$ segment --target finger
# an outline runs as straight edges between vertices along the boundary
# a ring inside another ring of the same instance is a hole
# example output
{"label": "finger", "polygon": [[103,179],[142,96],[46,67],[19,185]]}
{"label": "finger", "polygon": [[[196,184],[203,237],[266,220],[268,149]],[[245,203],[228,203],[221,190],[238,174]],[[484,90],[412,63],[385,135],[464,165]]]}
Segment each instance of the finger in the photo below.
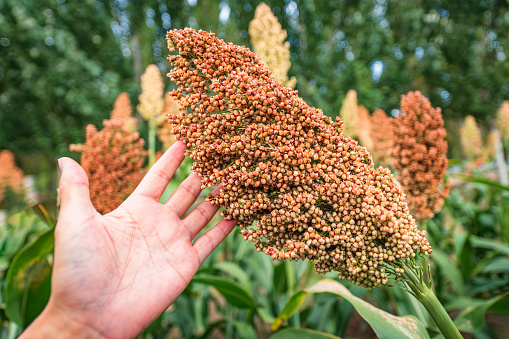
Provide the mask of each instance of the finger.
{"label": "finger", "polygon": [[58,162],[61,172],[61,177],[59,182],[60,202],[60,216],[64,217],[71,216],[75,219],[79,217],[87,219],[97,213],[90,200],[89,181],[86,173],[82,167],[77,162],[72,159],[64,157],[59,159]]}
{"label": "finger", "polygon": [[182,141],[178,141],[169,148],[158,161],[154,164],[133,193],[133,195],[139,195],[148,197],[158,202],[172,177],[179,166],[185,158],[185,151],[187,147]]}
{"label": "finger", "polygon": [[222,220],[218,224],[201,236],[195,241],[193,245],[197,254],[199,259],[200,265],[211,252],[218,246],[220,242],[224,240],[228,234],[232,231],[236,224],[237,220]]}
{"label": "finger", "polygon": [[200,194],[201,190],[201,181],[199,175],[194,172],[186,178],[167,201],[165,205],[175,212],[180,219],[184,216],[186,212],[192,205],[196,200]]}
{"label": "finger", "polygon": [[[219,205],[214,205],[207,201],[203,201],[186,216],[183,220],[184,223],[191,234],[191,239],[193,239],[210,221],[216,213],[220,207]],[[213,195],[219,193],[220,187],[217,187],[211,194]]]}

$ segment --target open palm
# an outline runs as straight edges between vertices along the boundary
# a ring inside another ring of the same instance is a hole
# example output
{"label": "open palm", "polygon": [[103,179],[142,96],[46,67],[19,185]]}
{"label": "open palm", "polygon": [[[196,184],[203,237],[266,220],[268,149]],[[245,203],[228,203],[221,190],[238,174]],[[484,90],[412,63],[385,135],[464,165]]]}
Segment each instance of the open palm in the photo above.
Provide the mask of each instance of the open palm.
{"label": "open palm", "polygon": [[90,202],[87,177],[83,169],[71,159],[65,158],[61,159],[62,175],[60,183],[61,209],[55,233],[55,260],[50,301],[46,311],[61,315],[85,325],[94,335],[112,338],[134,337],[155,320],[181,293],[189,283],[203,261],[234,227],[235,221],[225,219],[193,242],[195,237],[217,212],[218,207],[206,202],[201,203],[183,218],[185,213],[197,199],[201,185],[198,175],[194,173],[184,181],[165,204],[158,202],[169,181],[184,158],[185,144],[178,142],[154,165],[132,195],[120,206],[109,214],[99,215]]}

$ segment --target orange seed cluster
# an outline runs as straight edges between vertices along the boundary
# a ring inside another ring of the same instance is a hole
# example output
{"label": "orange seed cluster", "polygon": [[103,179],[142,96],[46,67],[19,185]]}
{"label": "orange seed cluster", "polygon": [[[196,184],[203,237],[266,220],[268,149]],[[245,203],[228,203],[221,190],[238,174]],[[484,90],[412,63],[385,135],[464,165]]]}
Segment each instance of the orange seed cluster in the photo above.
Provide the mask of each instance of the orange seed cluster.
{"label": "orange seed cluster", "polygon": [[132,116],[133,110],[129,96],[126,92],[121,92],[117,97],[114,104],[114,107],[110,115],[111,119],[119,119],[123,121],[127,128],[133,131],[136,130],[137,119]]}
{"label": "orange seed cluster", "polygon": [[439,212],[448,196],[449,189],[448,185],[443,185],[443,179],[448,163],[446,156],[448,144],[445,140],[446,132],[440,108],[433,108],[429,100],[418,91],[401,96],[401,114],[393,121],[394,127],[394,133],[392,153],[394,169],[398,172],[397,179],[406,193],[409,207],[417,221],[433,217],[435,213]]}
{"label": "orange seed cluster", "polygon": [[370,153],[372,155],[372,150],[374,146],[373,144],[373,140],[371,136],[371,116],[367,108],[366,109],[363,105],[359,105],[357,111],[357,116],[356,120],[357,128],[356,126],[357,133],[357,137],[361,145],[365,147]]}
{"label": "orange seed cluster", "polygon": [[122,119],[110,119],[103,122],[104,128],[100,131],[93,125],[88,125],[86,129],[86,140],[84,144],[70,145],[70,151],[82,152],[81,163],[88,176],[90,184],[90,194],[94,207],[102,214],[109,213],[121,204],[140,182],[144,174],[142,169],[147,153],[144,149],[144,140],[140,138],[139,133],[131,131]]}
{"label": "orange seed cluster", "polygon": [[370,135],[372,139],[372,150],[369,151],[373,157],[375,164],[386,167],[387,166],[391,166],[391,152],[393,141],[393,129],[392,118],[388,117],[384,111],[380,109],[375,109],[370,119]]}
{"label": "orange seed cluster", "polygon": [[500,130],[501,136],[503,140],[509,140],[509,101],[505,100],[497,111],[496,124],[497,128]]}
{"label": "orange seed cluster", "polygon": [[172,131],[173,127],[166,117],[169,115],[179,114],[180,109],[176,100],[173,96],[169,95],[165,95],[164,102],[164,106],[162,112],[163,114],[158,117],[156,122],[157,126],[157,135],[162,144],[163,151],[167,150],[168,148],[176,142],[176,138]]}
{"label": "orange seed cluster", "polygon": [[0,204],[5,198],[7,188],[8,189],[15,193],[21,193],[23,190],[23,173],[21,169],[16,166],[14,156],[12,152],[8,150],[1,150],[0,153]]}
{"label": "orange seed cluster", "polygon": [[369,153],[355,141],[342,135],[342,120],[333,121],[320,110],[309,106],[299,97],[297,91],[287,88],[271,77],[269,71],[257,56],[244,47],[226,43],[211,33],[187,29],[167,32],[168,46],[172,55],[168,58],[173,67],[169,75],[178,87],[172,93],[178,100],[183,112],[169,117],[177,137],[190,147],[189,156],[195,160],[193,168],[200,176],[204,187],[221,186],[220,194],[207,197],[212,203],[224,206],[223,216],[228,219],[237,219],[245,239],[253,242],[257,249],[276,259],[288,260],[311,259],[317,272],[337,271],[340,277],[370,289],[388,282],[386,265],[395,260],[415,256],[417,252],[432,253],[424,233],[417,229],[414,219],[409,215],[404,194],[388,169],[381,168],[375,169]]}

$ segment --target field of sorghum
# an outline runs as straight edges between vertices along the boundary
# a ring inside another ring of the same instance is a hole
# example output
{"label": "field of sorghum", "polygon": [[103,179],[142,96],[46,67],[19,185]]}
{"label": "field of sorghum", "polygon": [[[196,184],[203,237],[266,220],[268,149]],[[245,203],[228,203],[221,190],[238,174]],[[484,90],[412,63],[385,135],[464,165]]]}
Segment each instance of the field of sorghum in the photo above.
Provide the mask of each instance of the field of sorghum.
{"label": "field of sorghum", "polygon": [[[295,88],[299,80],[287,75],[291,66],[290,49],[286,34],[269,6],[260,3],[248,28],[252,49],[226,42],[212,33],[187,28],[170,30],[167,35],[170,87],[165,86],[164,74],[152,63],[141,76],[136,108],[127,93],[119,93],[110,115],[100,126],[88,125],[79,144],[68,144],[89,176],[92,203],[103,215],[115,209],[133,190],[160,155],[178,139],[189,145],[188,156],[161,198],[166,199],[192,170],[200,174],[204,190],[200,200],[207,199],[223,207],[221,216],[239,220],[238,227],[205,262],[183,295],[140,337],[155,338],[405,338],[457,338],[460,334],[469,338],[503,338],[509,335],[509,189],[507,156],[509,152],[509,101],[502,102],[490,129],[480,128],[473,115],[464,116],[459,126],[445,126],[442,110],[417,88],[399,95],[400,106],[388,113],[378,108],[370,112],[352,89],[347,92],[336,120],[304,102]],[[9,149],[0,151],[0,288],[1,336],[16,337],[41,311],[49,298],[54,228],[58,207],[57,194],[40,194],[38,186],[50,187],[57,174],[46,169],[32,186]],[[460,151],[460,158],[449,159],[451,146]],[[221,193],[207,198],[212,187],[221,185]]]}

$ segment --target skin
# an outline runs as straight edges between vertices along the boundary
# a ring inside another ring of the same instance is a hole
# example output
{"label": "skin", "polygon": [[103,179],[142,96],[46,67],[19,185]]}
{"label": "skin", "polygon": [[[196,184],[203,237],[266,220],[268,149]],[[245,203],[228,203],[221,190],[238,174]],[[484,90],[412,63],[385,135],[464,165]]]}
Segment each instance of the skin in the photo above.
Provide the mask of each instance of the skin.
{"label": "skin", "polygon": [[192,242],[218,210],[218,206],[203,201],[183,218],[184,214],[196,200],[200,193],[201,183],[197,173],[191,174],[165,203],[160,203],[159,199],[171,178],[184,158],[185,144],[177,141],[150,170],[131,196],[115,210],[103,216],[97,212],[90,201],[88,179],[80,165],[68,158],[60,158],[59,163],[62,173],[59,187],[61,199],[61,208],[55,232],[55,250],[51,297],[48,304],[42,313],[19,338],[48,338],[69,337],[92,338],[126,338],[135,337],[148,326],[173,303],[189,283],[203,261],[231,231],[235,225],[235,220],[224,220]]}

